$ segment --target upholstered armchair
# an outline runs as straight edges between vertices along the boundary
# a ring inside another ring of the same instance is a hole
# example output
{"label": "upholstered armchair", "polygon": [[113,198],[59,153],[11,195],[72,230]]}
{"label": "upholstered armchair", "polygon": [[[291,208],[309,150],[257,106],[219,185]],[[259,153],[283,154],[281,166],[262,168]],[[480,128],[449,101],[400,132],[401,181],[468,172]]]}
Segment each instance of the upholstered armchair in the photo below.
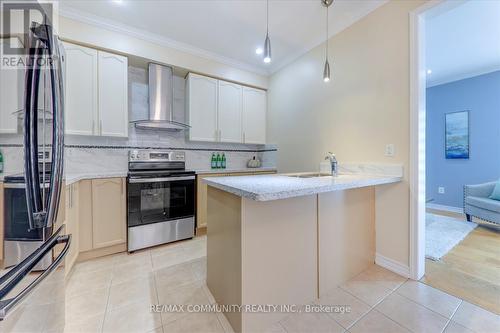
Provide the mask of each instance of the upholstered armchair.
{"label": "upholstered armchair", "polygon": [[491,199],[489,197],[492,193],[495,186],[496,182],[490,182],[486,183],[473,185],[464,185],[464,212],[466,215],[468,221],[471,221],[472,217],[473,216],[491,223],[500,224],[500,201]]}

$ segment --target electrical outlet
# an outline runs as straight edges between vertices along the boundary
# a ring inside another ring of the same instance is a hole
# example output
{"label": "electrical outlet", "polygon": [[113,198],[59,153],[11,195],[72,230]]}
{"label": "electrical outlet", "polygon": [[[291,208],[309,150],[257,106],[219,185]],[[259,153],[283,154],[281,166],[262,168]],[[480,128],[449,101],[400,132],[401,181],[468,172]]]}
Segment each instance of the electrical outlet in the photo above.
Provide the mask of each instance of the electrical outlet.
{"label": "electrical outlet", "polygon": [[387,144],[385,147],[385,156],[392,157],[393,157],[395,153],[395,149],[394,144]]}
{"label": "electrical outlet", "polygon": [[444,194],[445,192],[445,188],[443,187],[438,187],[438,193],[440,194]]}

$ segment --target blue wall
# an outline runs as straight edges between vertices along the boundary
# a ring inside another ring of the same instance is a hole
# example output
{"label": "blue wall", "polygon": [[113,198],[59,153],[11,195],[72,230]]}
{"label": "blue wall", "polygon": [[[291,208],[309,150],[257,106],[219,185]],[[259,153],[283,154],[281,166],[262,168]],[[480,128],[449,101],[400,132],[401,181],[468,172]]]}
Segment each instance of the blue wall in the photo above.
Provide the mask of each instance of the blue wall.
{"label": "blue wall", "polygon": [[[487,74],[428,88],[426,97],[427,101],[426,128],[426,184],[427,200],[434,199],[432,203],[450,206],[463,207],[463,184],[475,184],[500,179],[500,70]],[[445,159],[444,144],[445,136],[444,131],[445,113],[469,110],[470,160],[455,160]],[[445,186],[445,194],[438,194],[438,186]]]}

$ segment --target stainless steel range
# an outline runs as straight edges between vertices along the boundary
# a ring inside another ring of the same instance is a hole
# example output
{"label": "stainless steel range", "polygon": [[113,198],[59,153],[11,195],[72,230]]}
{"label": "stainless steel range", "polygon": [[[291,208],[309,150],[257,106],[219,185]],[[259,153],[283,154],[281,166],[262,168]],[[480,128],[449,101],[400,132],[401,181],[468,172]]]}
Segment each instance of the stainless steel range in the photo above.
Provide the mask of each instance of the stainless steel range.
{"label": "stainless steel range", "polygon": [[127,220],[128,232],[128,252],[148,247],[194,237],[195,226],[195,171],[185,171],[185,153],[177,151],[145,150],[131,150],[129,154],[129,171],[127,180],[128,212]]}

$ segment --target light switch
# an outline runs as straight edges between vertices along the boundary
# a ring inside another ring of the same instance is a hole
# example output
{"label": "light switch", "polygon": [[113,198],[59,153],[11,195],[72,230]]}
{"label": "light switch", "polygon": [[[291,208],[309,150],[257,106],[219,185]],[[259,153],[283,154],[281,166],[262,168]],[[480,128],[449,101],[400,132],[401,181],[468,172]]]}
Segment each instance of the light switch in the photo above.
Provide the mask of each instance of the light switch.
{"label": "light switch", "polygon": [[445,188],[443,187],[438,187],[438,193],[440,194],[444,194],[445,192]]}
{"label": "light switch", "polygon": [[393,157],[395,153],[395,149],[394,144],[387,144],[385,148],[385,156]]}

